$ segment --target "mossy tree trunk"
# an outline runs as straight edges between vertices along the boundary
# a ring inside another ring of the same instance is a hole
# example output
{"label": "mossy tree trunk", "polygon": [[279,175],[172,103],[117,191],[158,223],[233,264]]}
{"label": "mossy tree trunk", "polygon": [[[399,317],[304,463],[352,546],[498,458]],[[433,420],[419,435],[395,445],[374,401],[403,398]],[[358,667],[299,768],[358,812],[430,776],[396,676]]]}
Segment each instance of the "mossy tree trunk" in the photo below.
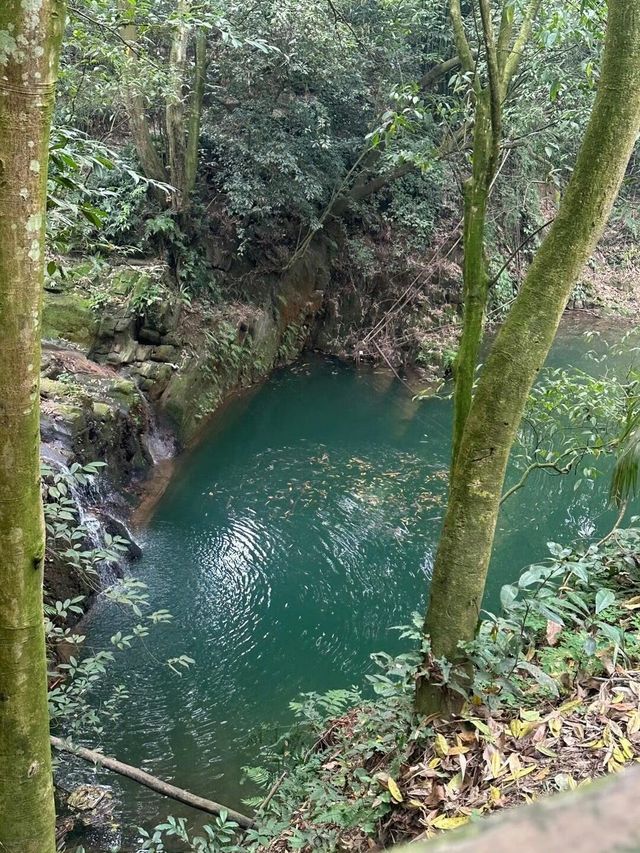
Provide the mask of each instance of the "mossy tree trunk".
{"label": "mossy tree trunk", "polygon": [[[471,406],[475,373],[478,363],[488,296],[488,277],[486,257],[486,222],[490,190],[498,169],[502,131],[502,114],[504,97],[519,66],[523,48],[531,36],[532,27],[541,5],[540,0],[530,0],[514,40],[515,19],[514,6],[506,0],[503,4],[498,39],[494,34],[491,6],[489,0],[480,0],[482,43],[477,51],[472,51],[466,35],[460,0],[450,0],[449,6],[452,29],[462,68],[470,76],[474,106],[474,125],[471,174],[464,185],[463,264],[463,318],[461,338],[454,368],[455,391],[452,465],[458,453],[466,420]],[[478,71],[478,59],[483,54],[487,70],[486,84],[481,83]]]}
{"label": "mossy tree trunk", "polygon": [[187,65],[187,55],[191,29],[186,19],[190,3],[186,0],[179,0],[177,11],[178,18],[175,26],[169,56],[169,82],[165,110],[165,123],[166,129],[169,178],[174,189],[173,206],[176,211],[183,210],[188,201],[186,190],[186,154],[187,148],[185,108],[185,84]]}
{"label": "mossy tree trunk", "polygon": [[186,154],[185,179],[187,197],[191,194],[195,187],[199,155],[199,148],[204,95],[208,63],[207,54],[207,44],[206,31],[200,26],[196,31],[195,42],[195,61],[192,98],[189,115]]}
{"label": "mossy tree trunk", "polygon": [[[159,151],[153,134],[143,89],[149,66],[143,56],[134,19],[135,7],[124,0],[120,0],[123,23],[120,29],[121,36],[127,43],[122,71],[123,96],[132,137],[140,164],[146,177],[154,181],[172,184],[171,207],[185,223],[196,181],[201,121],[208,62],[206,29],[192,22],[191,0],[179,0],[176,9],[176,19],[169,49],[166,82],[166,95],[163,127],[166,151]],[[190,62],[190,49],[193,41],[193,63]]]}
{"label": "mossy tree trunk", "polygon": [[[608,218],[640,129],[640,0],[609,0],[607,32],[599,90],[576,165],[556,218],[529,271],[520,292],[492,348],[481,375],[462,435],[458,457],[452,469],[449,503],[435,561],[431,594],[424,631],[430,636],[434,656],[455,661],[459,656],[459,643],[471,640],[476,632],[492,548],[507,462],[531,387],[548,354],[573,286],[596,244]],[[448,692],[424,678],[417,686],[416,707],[420,713],[445,713],[458,703]]]}
{"label": "mossy tree trunk", "polygon": [[65,12],[63,0],[4,0],[0,5],[0,296],[0,849],[5,853],[55,853],[55,819],[51,770],[42,592],[45,545],[40,483],[39,415],[40,332],[44,265],[46,192],[49,135],[60,44]]}
{"label": "mossy tree trunk", "polygon": [[[191,194],[194,190],[197,171],[201,118],[206,78],[206,33],[202,27],[195,28],[189,20],[191,10],[189,0],[180,0],[177,11],[178,17],[170,50],[169,63],[170,82],[165,111],[169,169],[170,180],[176,191],[174,195],[174,209],[185,217],[188,213]],[[189,68],[188,52],[195,30],[193,72],[190,88],[187,84]]]}
{"label": "mossy tree trunk", "polygon": [[119,8],[123,22],[120,28],[120,34],[128,46],[125,51],[121,75],[123,96],[131,134],[139,162],[146,177],[153,181],[166,182],[168,178],[162,157],[156,146],[149,120],[147,104],[143,92],[143,75],[140,61],[137,56],[138,34],[134,18],[135,7],[124,0],[119,0]]}

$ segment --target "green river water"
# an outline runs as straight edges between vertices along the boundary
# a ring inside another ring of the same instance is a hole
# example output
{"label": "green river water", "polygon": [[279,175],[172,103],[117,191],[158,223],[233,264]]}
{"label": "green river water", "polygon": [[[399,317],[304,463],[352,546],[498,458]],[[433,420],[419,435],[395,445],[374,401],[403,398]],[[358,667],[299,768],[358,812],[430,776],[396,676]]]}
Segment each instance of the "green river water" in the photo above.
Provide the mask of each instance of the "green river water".
{"label": "green river water", "polygon": [[[100,698],[106,698],[118,683],[129,689],[118,725],[108,726],[101,741],[104,751],[197,793],[237,807],[252,791],[240,785],[241,767],[254,761],[256,745],[290,719],[288,703],[302,692],[363,684],[371,651],[400,649],[391,626],[408,622],[412,612],[423,609],[443,507],[450,446],[451,404],[442,398],[415,402],[402,384],[385,371],[357,370],[330,360],[309,357],[228,405],[195,449],[182,456],[167,491],[140,537],[145,553],[134,572],[149,585],[152,609],[168,608],[174,623],[153,629],[149,639],[121,654],[99,686]],[[566,544],[607,529],[613,515],[606,505],[606,485],[574,491],[575,477],[552,477],[541,473],[505,505],[500,521],[486,604],[495,608],[501,584],[513,581],[528,562],[545,557],[549,539]],[[125,823],[152,825],[166,813],[183,814],[188,811],[139,787],[103,775],[124,801]],[[131,617],[102,601],[89,616],[90,647],[108,646],[110,635],[131,625]],[[563,331],[550,359],[557,365],[601,368],[585,355],[588,346],[576,328]],[[162,662],[184,653],[196,662],[182,677],[175,676]]]}

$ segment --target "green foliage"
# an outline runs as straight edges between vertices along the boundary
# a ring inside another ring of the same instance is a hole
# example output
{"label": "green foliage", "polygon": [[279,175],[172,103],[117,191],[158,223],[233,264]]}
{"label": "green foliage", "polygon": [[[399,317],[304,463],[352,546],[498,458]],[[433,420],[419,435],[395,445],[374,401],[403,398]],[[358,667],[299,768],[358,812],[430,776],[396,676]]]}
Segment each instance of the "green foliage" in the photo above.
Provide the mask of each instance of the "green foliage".
{"label": "green foliage", "polygon": [[[52,130],[48,179],[48,235],[51,248],[57,252],[92,250],[112,251],[114,247],[112,240],[119,240],[121,250],[131,251],[124,241],[130,236],[150,188],[154,187],[161,192],[166,192],[167,186],[150,180],[139,174],[125,158],[105,145],[73,127],[57,127]],[[48,269],[50,276],[56,271],[56,262],[52,261]]]}
{"label": "green foliage", "polygon": [[390,203],[384,214],[386,219],[400,226],[410,234],[409,246],[423,251],[434,231],[442,197],[442,187],[445,173],[441,163],[428,170],[405,176],[395,183],[390,193]]}
{"label": "green foliage", "polygon": [[307,334],[307,330],[303,327],[294,323],[290,323],[285,329],[282,335],[276,358],[277,362],[288,363],[298,356]]}
{"label": "green foliage", "polygon": [[[117,720],[120,715],[119,706],[128,694],[123,686],[116,686],[108,700],[94,705],[92,693],[114,658],[114,652],[126,650],[134,641],[141,641],[149,635],[150,627],[170,622],[172,617],[166,609],[148,613],[149,604],[146,584],[132,578],[123,578],[108,588],[99,590],[101,596],[124,609],[129,609],[135,618],[128,633],[118,632],[111,638],[110,647],[82,655],[85,636],[74,630],[72,624],[84,611],[85,596],[81,595],[61,601],[48,601],[44,604],[46,641],[56,665],[50,675],[49,708],[52,725],[60,728],[68,737],[99,736],[105,720]],[[79,507],[80,491],[94,489],[96,478],[105,463],[95,462],[82,466],[75,462],[69,469],[55,471],[48,465],[42,464],[44,508],[47,533],[47,550],[60,570],[79,575],[96,592],[100,587],[99,569],[105,565],[117,563],[128,549],[128,543],[123,538],[105,533],[99,545],[93,542],[86,524],[81,521]],[[165,663],[176,673],[192,664],[192,659],[182,656]]]}
{"label": "green foliage", "polygon": [[[605,673],[618,662],[634,668],[640,652],[640,620],[635,609],[639,606],[640,572],[635,554],[640,543],[640,530],[619,530],[615,540],[577,552],[549,543],[551,559],[524,571],[518,582],[502,589],[502,615],[486,614],[476,640],[464,648],[467,662],[473,662],[476,674],[470,684],[466,666],[453,666],[444,661],[433,661],[429,675],[474,698],[471,708],[479,706],[516,708],[520,714],[537,713],[543,701],[573,691],[575,680]],[[393,787],[413,749],[432,749],[435,731],[412,714],[412,687],[425,647],[417,649],[422,637],[422,617],[416,614],[412,624],[402,629],[402,636],[411,641],[416,651],[396,657],[374,655],[380,673],[370,679],[379,698],[337,695],[307,696],[293,706],[310,748],[291,749],[285,756],[285,776],[262,816],[259,828],[246,834],[245,847],[256,850],[277,838],[286,838],[290,847],[333,851],[347,831],[376,840],[397,801],[398,789]],[[282,774],[283,764],[274,762],[270,773],[253,768],[246,774],[266,791]],[[297,743],[294,730],[283,737],[289,742]]]}
{"label": "green foliage", "polygon": [[[204,826],[201,835],[190,834],[184,818],[174,818],[169,816],[166,821],[156,826],[150,833],[143,829],[139,829],[142,845],[138,850],[153,853],[164,853],[168,850],[175,850],[174,844],[177,840],[188,845],[188,849],[194,853],[219,853],[223,851],[240,850],[233,842],[238,826],[236,822],[229,820],[227,811],[222,811],[218,817],[211,823]],[[164,846],[168,838],[170,847]]]}
{"label": "green foliage", "polygon": [[611,347],[594,332],[586,334],[587,341],[597,344],[590,354],[593,360],[604,365],[612,351],[624,353],[632,364],[622,379],[605,369],[597,378],[584,371],[560,368],[544,370],[541,379],[531,393],[513,460],[525,477],[538,467],[552,474],[576,474],[574,489],[580,488],[583,481],[593,483],[614,460],[615,464],[611,488],[611,499],[620,507],[634,492],[636,484],[637,433],[640,416],[639,376],[635,364],[638,349],[636,332],[631,331]]}
{"label": "green foliage", "polygon": [[43,497],[48,549],[56,554],[58,560],[63,560],[69,569],[80,576],[91,586],[95,586],[99,565],[117,563],[128,549],[128,543],[122,537],[105,534],[104,543],[96,547],[90,546],[91,536],[87,525],[80,520],[78,504],[75,495],[79,489],[91,487],[104,463],[96,462],[84,466],[74,463],[69,469],[55,470],[43,463],[41,467],[43,482]]}

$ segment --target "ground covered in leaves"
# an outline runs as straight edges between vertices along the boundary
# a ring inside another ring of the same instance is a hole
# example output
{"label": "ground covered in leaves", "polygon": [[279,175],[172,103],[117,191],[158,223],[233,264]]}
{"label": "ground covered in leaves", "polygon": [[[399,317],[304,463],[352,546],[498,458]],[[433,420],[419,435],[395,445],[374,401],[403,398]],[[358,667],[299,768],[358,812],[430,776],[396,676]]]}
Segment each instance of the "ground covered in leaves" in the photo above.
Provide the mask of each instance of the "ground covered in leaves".
{"label": "ground covered in leaves", "polygon": [[[474,689],[459,717],[447,722],[415,718],[411,708],[411,691],[417,668],[411,653],[392,659],[378,655],[381,673],[371,679],[380,698],[351,707],[358,695],[346,690],[307,698],[294,706],[307,735],[306,743],[290,735],[280,745],[286,754],[284,771],[268,780],[255,768],[248,773],[272,789],[259,809],[260,828],[247,839],[252,849],[271,852],[292,850],[363,851],[382,849],[416,837],[429,838],[497,811],[582,785],[640,760],[640,543],[640,530],[620,530],[605,542],[579,553],[554,546],[551,559],[524,572],[518,585],[511,585],[503,596],[504,614],[486,620],[469,654],[478,672]],[[456,678],[448,673],[452,689]]]}

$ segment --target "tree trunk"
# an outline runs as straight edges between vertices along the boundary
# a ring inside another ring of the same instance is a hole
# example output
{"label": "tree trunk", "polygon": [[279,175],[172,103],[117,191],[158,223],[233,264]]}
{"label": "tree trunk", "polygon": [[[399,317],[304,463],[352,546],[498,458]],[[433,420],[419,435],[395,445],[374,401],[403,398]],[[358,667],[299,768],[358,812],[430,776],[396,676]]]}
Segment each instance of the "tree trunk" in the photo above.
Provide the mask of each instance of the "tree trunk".
{"label": "tree trunk", "polygon": [[[140,68],[132,49],[126,48],[122,73],[123,97],[131,133],[137,156],[144,174],[148,179],[161,182],[167,182],[167,174],[162,159],[155,146],[148,120],[146,103],[140,87],[141,83],[139,78]],[[120,29],[122,38],[130,45],[135,45],[137,41],[137,30],[134,22],[126,22]],[[129,12],[129,4],[124,0],[120,0],[119,7],[126,20],[126,16]]]}
{"label": "tree trunk", "polygon": [[44,263],[46,191],[49,135],[60,43],[64,24],[64,3],[59,0],[4,0],[0,6],[0,31],[4,36],[0,58],[0,555],[0,849],[5,853],[55,853],[55,819],[51,770],[42,594],[45,543],[40,484],[39,421],[40,330]]}
{"label": "tree trunk", "polygon": [[452,465],[455,464],[465,424],[471,405],[474,378],[481,344],[488,290],[488,277],[485,259],[485,229],[489,188],[492,177],[490,173],[490,153],[493,147],[493,136],[490,118],[490,101],[489,92],[486,88],[477,96],[475,113],[473,155],[473,174],[466,182],[464,190],[464,215],[463,238],[464,255],[463,272],[463,327],[454,368],[455,391]]}
{"label": "tree trunk", "polygon": [[180,17],[176,23],[169,56],[169,89],[166,102],[165,110],[169,171],[169,177],[174,189],[173,206],[176,211],[184,210],[187,202],[187,183],[186,179],[187,161],[187,146],[185,126],[186,122],[184,104],[185,95],[184,88],[186,75],[188,43],[191,28],[183,17],[189,6],[188,0],[180,0],[177,12]]}
{"label": "tree trunk", "polygon": [[195,48],[195,61],[193,91],[189,117],[187,143],[185,173],[185,179],[187,199],[194,191],[197,174],[200,133],[207,65],[206,48],[206,31],[201,27],[196,31]]}
{"label": "tree trunk", "polygon": [[[473,639],[481,607],[508,458],[535,377],[545,361],[574,284],[596,244],[611,211],[640,128],[640,0],[609,0],[609,13],[601,79],[594,107],[577,163],[558,214],[533,263],[513,307],[498,336],[480,378],[461,441],[457,462],[453,470],[448,509],[436,557],[425,631],[430,636],[434,656],[455,660],[459,657],[458,643]],[[441,713],[451,708],[451,696],[425,678],[417,685],[416,706],[420,713]]]}

